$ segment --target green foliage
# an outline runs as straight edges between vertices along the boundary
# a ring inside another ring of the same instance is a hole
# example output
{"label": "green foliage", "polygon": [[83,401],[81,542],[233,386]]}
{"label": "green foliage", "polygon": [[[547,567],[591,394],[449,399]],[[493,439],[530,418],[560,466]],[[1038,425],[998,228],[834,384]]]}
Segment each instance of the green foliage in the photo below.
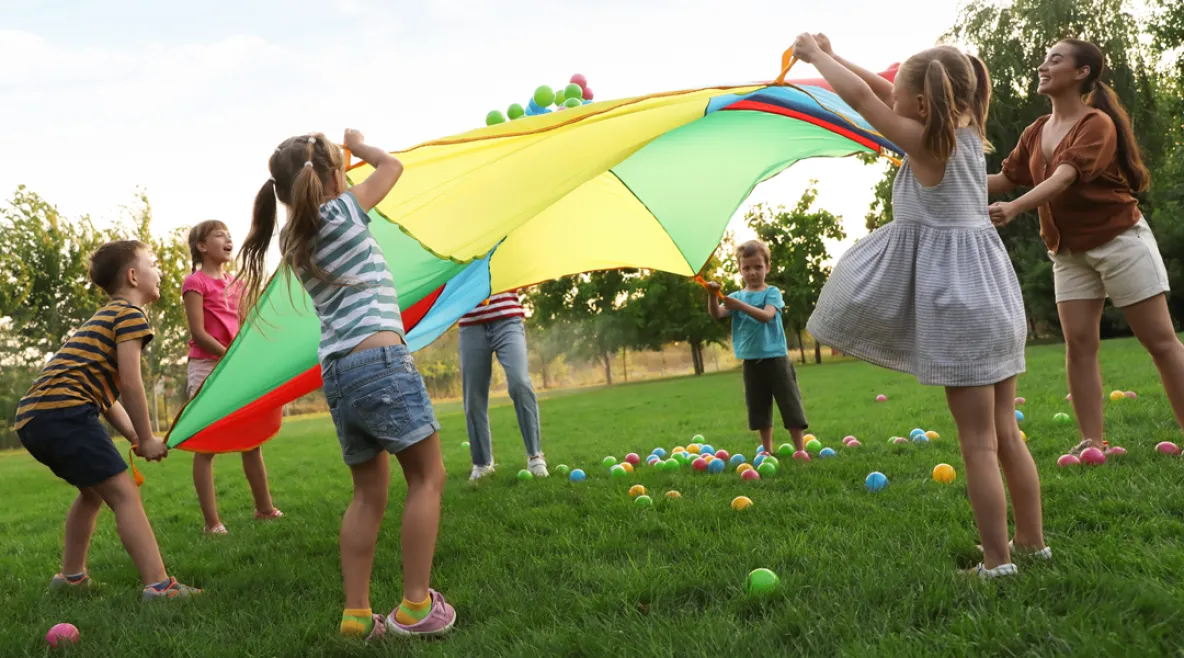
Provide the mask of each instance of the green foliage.
{"label": "green foliage", "polygon": [[601,271],[564,277],[537,285],[528,296],[528,302],[533,310],[531,325],[546,330],[560,324],[572,339],[571,355],[586,360],[599,362],[604,366],[606,384],[612,384],[611,362],[615,354],[625,347],[636,343],[634,325],[625,314],[616,312],[624,306],[632,289],[630,280],[638,275],[635,269]]}

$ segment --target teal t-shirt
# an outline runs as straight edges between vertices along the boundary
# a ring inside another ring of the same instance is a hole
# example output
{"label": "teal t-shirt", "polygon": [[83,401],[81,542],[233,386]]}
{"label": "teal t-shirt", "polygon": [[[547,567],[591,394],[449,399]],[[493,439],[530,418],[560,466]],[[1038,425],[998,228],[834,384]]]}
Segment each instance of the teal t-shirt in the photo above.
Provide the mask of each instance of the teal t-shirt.
{"label": "teal t-shirt", "polygon": [[771,305],[777,310],[774,318],[768,322],[761,322],[742,311],[731,311],[733,348],[736,358],[743,360],[751,360],[787,356],[786,340],[781,315],[784,305],[781,291],[773,286],[767,286],[765,290],[757,292],[742,290],[728,295],[759,309],[763,309],[767,305]]}

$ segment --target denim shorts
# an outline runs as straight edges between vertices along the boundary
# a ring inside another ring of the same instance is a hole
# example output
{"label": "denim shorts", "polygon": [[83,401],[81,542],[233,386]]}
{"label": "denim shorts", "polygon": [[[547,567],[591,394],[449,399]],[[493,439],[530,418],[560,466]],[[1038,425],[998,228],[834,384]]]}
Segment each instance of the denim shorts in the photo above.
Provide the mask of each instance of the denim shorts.
{"label": "denim shorts", "polygon": [[330,362],[322,368],[323,388],[341,446],[345,464],[355,466],[370,461],[382,451],[399,453],[440,430],[422,376],[417,371],[411,354],[404,344],[374,348],[350,354]]}

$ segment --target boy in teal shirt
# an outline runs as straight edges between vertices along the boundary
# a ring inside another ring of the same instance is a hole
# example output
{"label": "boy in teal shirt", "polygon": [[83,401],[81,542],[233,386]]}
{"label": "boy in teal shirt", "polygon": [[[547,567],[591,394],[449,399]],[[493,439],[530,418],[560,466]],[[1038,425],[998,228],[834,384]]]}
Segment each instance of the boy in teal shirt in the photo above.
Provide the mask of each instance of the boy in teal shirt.
{"label": "boy in teal shirt", "polygon": [[803,432],[808,427],[796,379],[796,373],[789,359],[781,314],[784,304],[780,290],[765,283],[770,264],[770,251],[762,241],[752,240],[737,247],[736,256],[745,285],[744,289],[731,294],[721,302],[718,295],[719,283],[709,283],[709,314],[718,319],[732,317],[732,339],[735,356],[743,361],[743,375],[750,430],[757,431],[765,451],[771,454],[773,450],[773,401],[777,403],[785,427],[790,433],[797,451],[804,451]]}

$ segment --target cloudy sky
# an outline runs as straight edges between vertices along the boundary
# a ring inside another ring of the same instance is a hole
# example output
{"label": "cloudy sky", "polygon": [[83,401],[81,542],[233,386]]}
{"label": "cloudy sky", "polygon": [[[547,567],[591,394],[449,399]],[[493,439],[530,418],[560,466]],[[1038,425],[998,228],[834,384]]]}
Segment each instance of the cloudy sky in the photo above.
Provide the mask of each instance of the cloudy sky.
{"label": "cloudy sky", "polygon": [[[599,100],[670,90],[771,79],[778,71],[780,54],[800,31],[825,31],[840,53],[878,71],[934,43],[954,21],[957,7],[952,0],[805,2],[762,0],[510,0],[321,0],[251,0],[178,3],[141,0],[74,1],[0,0],[0,197],[6,199],[23,183],[72,216],[87,214],[102,224],[116,218],[141,186],[148,192],[160,230],[216,217],[228,223],[239,240],[246,235],[253,196],[267,176],[266,160],[276,143],[289,136],[317,130],[336,137],[348,126],[363,130],[369,142],[391,151],[478,127],[489,110],[524,101],[538,84],[563,84],[575,71],[586,75]],[[844,216],[850,241],[864,234],[863,219],[879,169],[848,159],[806,161],[757,189],[749,202],[795,203],[810,178],[819,179],[819,205]],[[800,64],[791,77],[814,76],[811,68]]]}

